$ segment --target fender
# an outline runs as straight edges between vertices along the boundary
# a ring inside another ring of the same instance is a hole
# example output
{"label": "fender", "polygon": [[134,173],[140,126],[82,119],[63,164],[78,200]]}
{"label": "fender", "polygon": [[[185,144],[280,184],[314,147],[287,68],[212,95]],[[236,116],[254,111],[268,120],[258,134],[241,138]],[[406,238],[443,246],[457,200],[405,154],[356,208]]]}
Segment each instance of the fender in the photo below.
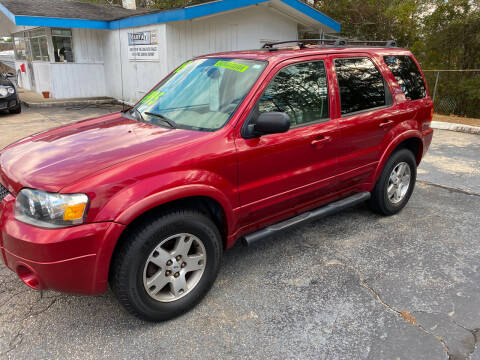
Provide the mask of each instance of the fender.
{"label": "fender", "polygon": [[212,186],[201,184],[191,184],[168,189],[158,193],[149,196],[133,204],[117,216],[114,221],[121,224],[127,225],[139,216],[151,209],[170,202],[184,198],[191,197],[200,196],[212,198],[218,202],[222,208],[226,217],[228,232],[230,232],[233,227],[233,211],[230,203],[227,197],[224,193]]}
{"label": "fender", "polygon": [[420,131],[415,129],[411,129],[402,133],[391,141],[382,155],[378,164],[371,183],[375,184],[379,177],[388,159],[392,153],[398,146],[401,143],[406,140],[411,138],[415,138],[419,139],[421,144],[421,148],[417,157],[417,166],[420,161],[423,154],[423,137]]}
{"label": "fender", "polygon": [[233,211],[227,197],[219,190],[209,185],[197,184],[191,184],[169,189],[146,197],[139,201],[134,203],[118,215],[112,223],[105,235],[101,240],[102,244],[99,248],[97,255],[95,274],[95,279],[91,293],[101,293],[105,292],[108,280],[108,274],[113,253],[117,243],[126,226],[139,216],[151,209],[169,202],[188,197],[199,196],[209,197],[217,201],[223,209],[226,218],[227,226],[227,233],[231,232],[233,228]]}

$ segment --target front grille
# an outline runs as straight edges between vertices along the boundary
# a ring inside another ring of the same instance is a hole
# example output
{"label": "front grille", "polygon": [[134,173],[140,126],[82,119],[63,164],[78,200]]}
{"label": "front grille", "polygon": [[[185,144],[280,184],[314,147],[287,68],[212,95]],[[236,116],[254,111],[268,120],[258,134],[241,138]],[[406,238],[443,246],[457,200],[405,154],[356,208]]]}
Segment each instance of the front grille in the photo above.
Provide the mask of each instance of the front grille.
{"label": "front grille", "polygon": [[9,194],[9,192],[0,182],[0,202],[4,200],[3,199]]}

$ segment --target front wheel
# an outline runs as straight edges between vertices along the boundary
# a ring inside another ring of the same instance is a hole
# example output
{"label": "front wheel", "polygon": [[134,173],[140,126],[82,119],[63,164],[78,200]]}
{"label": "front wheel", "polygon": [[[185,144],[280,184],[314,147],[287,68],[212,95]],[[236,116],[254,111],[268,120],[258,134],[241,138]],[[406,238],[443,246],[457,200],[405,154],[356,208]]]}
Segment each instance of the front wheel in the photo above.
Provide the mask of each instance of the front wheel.
{"label": "front wheel", "polygon": [[16,106],[10,109],[9,108],[9,113],[12,114],[20,114],[22,109],[21,108],[21,104],[19,101]]}
{"label": "front wheel", "polygon": [[416,178],[416,162],[413,153],[407,149],[400,149],[392,154],[385,166],[376,184],[369,202],[370,207],[376,212],[385,215],[392,215],[397,213],[405,207],[414,189]]}
{"label": "front wheel", "polygon": [[110,283],[120,303],[132,314],[145,320],[154,321],[168,320],[193,308],[209,290],[217,275],[223,248],[219,231],[210,218],[202,213],[192,210],[178,210],[136,226],[123,240],[113,260]]}

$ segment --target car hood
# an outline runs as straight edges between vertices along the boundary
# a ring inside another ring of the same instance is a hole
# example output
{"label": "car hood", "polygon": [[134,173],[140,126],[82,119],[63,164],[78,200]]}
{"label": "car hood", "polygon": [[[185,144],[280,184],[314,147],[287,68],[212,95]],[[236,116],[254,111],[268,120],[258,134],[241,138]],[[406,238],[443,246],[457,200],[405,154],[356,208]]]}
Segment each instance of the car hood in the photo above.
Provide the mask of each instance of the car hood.
{"label": "car hood", "polygon": [[0,152],[0,179],[14,195],[24,187],[40,189],[47,191],[56,192],[82,178],[119,163],[154,151],[166,150],[171,146],[190,142],[206,134],[205,132],[163,128],[133,120],[125,117],[120,112],[99,118],[83,121],[37,134],[10,145]]}

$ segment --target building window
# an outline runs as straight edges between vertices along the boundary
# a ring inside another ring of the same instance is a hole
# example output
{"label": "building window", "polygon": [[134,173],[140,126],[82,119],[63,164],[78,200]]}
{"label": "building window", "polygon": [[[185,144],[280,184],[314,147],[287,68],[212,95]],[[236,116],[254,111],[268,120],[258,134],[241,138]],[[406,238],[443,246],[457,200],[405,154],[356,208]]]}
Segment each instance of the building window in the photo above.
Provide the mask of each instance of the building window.
{"label": "building window", "polygon": [[13,41],[14,45],[14,49],[15,59],[18,60],[26,60],[27,58],[27,41],[29,40],[24,38],[23,33],[17,33],[19,34],[14,34]]}
{"label": "building window", "polygon": [[55,62],[74,62],[72,47],[72,34],[71,30],[67,29],[52,29],[52,39],[54,50]]}
{"label": "building window", "polygon": [[37,30],[33,30],[28,33],[30,40],[30,44],[32,56],[32,61],[49,61],[48,46],[46,33],[45,29],[39,29]]}

